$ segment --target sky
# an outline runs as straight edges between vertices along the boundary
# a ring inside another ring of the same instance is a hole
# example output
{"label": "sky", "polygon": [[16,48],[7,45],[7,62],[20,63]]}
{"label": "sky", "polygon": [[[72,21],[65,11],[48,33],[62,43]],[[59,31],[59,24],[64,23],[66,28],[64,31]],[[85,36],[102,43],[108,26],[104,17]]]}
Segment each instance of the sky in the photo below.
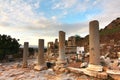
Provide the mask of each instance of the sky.
{"label": "sky", "polygon": [[68,37],[76,35],[80,35],[82,37],[87,36],[85,35],[89,34],[89,22],[93,20],[98,20],[99,22],[99,27],[100,29],[103,28],[109,24],[110,22],[118,17],[120,17],[120,0],[0,0],[0,34],[12,35],[10,36],[17,39],[20,39],[19,43],[23,45],[24,42],[29,42],[29,45],[38,45],[38,39],[45,39],[45,47],[47,44],[47,42],[52,41],[54,41],[57,37],[58,39],[58,32],[61,31],[61,30],[66,32],[66,39],[67,41]]}

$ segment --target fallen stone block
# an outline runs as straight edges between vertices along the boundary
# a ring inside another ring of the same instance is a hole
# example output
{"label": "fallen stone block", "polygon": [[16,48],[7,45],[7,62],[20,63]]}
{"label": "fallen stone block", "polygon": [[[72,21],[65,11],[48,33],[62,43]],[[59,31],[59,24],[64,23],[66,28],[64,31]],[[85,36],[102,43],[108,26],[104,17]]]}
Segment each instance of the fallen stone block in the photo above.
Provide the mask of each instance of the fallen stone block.
{"label": "fallen stone block", "polygon": [[42,66],[38,65],[33,68],[38,71],[39,71],[47,69],[47,67],[46,66]]}

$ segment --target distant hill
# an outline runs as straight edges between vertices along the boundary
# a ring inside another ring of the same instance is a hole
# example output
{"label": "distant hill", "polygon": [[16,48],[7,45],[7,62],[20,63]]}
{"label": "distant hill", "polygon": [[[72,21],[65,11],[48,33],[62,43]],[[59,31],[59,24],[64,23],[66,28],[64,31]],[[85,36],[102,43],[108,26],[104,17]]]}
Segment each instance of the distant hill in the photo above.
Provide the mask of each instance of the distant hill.
{"label": "distant hill", "polygon": [[100,30],[100,35],[109,35],[113,34],[118,33],[120,32],[120,18],[116,18],[118,19],[114,20],[103,29]]}
{"label": "distant hill", "polygon": [[120,27],[120,18],[116,18],[118,19],[114,20],[109,24],[104,28],[106,29],[112,29]]}
{"label": "distant hill", "polygon": [[114,20],[103,29],[100,30],[100,39],[101,43],[108,42],[110,40],[114,40],[115,42],[115,43],[119,41],[120,39],[119,35],[120,37],[120,18],[118,18]]}

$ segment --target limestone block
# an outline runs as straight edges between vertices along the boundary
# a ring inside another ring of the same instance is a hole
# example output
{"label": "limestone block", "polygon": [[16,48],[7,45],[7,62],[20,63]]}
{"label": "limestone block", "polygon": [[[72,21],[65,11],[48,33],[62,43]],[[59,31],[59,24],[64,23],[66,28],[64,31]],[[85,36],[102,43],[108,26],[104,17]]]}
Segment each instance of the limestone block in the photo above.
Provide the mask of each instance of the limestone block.
{"label": "limestone block", "polygon": [[64,71],[65,73],[66,68],[60,68],[59,71],[63,73]]}
{"label": "limestone block", "polygon": [[47,69],[47,67],[45,66],[37,65],[33,68],[38,71],[39,71]]}
{"label": "limestone block", "polygon": [[57,71],[61,68],[58,66],[59,65],[53,67],[54,72],[55,71]]}
{"label": "limestone block", "polygon": [[88,70],[97,71],[103,71],[103,66],[99,65],[97,65],[89,64],[87,68]]}
{"label": "limestone block", "polygon": [[84,74],[95,77],[97,77],[97,73],[99,72],[95,71],[94,71],[86,69],[85,71],[84,69]]}
{"label": "limestone block", "polygon": [[108,78],[108,74],[105,72],[101,72],[97,74],[97,78],[103,79],[107,79]]}

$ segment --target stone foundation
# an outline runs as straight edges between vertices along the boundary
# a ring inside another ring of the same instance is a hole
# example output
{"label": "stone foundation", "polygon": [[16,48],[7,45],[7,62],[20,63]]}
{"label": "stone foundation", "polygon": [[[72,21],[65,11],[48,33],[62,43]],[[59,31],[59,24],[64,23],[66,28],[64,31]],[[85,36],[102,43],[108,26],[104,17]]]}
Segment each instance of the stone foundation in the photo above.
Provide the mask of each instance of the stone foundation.
{"label": "stone foundation", "polygon": [[97,65],[89,64],[87,68],[87,70],[96,71],[100,72],[103,71],[103,66],[99,65]]}
{"label": "stone foundation", "polygon": [[86,68],[79,68],[81,69],[69,67],[67,68],[71,71],[69,72],[76,73],[77,73],[90,76],[93,77],[100,79],[107,79],[108,78],[108,74],[105,72],[101,72],[89,70]]}

